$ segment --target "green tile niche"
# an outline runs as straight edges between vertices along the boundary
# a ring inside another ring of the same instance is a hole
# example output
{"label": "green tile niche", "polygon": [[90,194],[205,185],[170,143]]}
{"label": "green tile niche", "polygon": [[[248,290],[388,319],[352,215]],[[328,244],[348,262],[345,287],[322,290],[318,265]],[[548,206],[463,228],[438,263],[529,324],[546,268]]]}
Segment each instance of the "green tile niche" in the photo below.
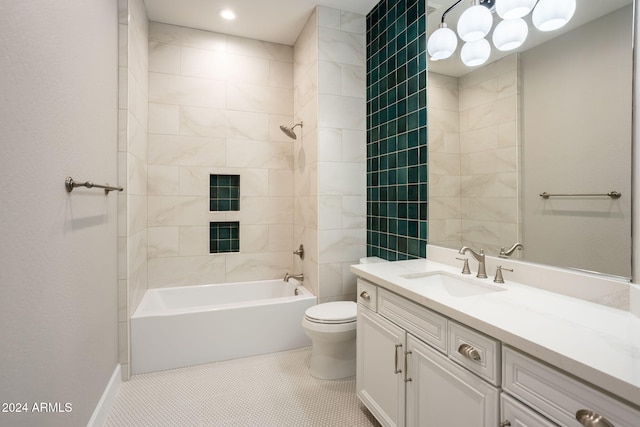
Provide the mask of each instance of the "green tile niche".
{"label": "green tile niche", "polygon": [[240,175],[228,175],[210,174],[210,211],[239,211],[240,207]]}
{"label": "green tile niche", "polygon": [[426,2],[422,0],[381,0],[367,16],[367,254],[390,260],[399,260],[426,257],[427,229],[427,101]]}
{"label": "green tile niche", "polygon": [[210,222],[210,253],[222,253],[239,252],[239,222],[235,222]]}

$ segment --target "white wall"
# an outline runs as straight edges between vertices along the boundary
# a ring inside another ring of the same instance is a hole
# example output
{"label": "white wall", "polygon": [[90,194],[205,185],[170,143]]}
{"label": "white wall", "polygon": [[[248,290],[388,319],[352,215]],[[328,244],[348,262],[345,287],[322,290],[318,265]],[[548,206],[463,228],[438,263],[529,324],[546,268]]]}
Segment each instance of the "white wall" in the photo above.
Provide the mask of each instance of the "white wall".
{"label": "white wall", "polygon": [[117,101],[118,31],[117,2],[110,0],[81,1],[71,0],[63,2],[3,0],[0,16],[0,129],[0,180],[2,184],[0,207],[0,299],[2,306],[0,313],[0,402],[58,402],[71,404],[72,411],[65,413],[0,414],[0,425],[23,426],[45,425],[52,426],[86,425],[117,364],[117,194],[105,195],[102,190],[79,188],[68,194],[64,187],[65,177],[117,184]]}

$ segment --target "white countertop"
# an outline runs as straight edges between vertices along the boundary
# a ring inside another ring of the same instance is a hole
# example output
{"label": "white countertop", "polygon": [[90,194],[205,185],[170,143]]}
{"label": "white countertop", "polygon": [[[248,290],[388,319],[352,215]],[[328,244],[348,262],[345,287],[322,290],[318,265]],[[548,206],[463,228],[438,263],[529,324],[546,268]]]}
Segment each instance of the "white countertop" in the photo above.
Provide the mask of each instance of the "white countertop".
{"label": "white countertop", "polygon": [[500,285],[493,283],[492,279],[476,279],[473,274],[470,279],[501,287],[506,290],[472,296],[456,297],[420,284],[419,280],[405,278],[400,275],[441,271],[451,273],[469,281],[471,276],[460,274],[460,269],[425,259],[357,265],[351,266],[351,271],[358,276],[493,337],[580,378],[640,407],[640,318],[629,312],[509,281],[505,275],[505,283]]}

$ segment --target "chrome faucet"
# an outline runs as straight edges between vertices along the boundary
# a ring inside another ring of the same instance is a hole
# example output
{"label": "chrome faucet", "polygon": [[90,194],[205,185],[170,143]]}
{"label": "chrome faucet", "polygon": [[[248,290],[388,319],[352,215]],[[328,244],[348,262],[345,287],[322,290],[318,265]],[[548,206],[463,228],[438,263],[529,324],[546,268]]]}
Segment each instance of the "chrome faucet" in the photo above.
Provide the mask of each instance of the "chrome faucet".
{"label": "chrome faucet", "polygon": [[507,250],[506,251],[504,247],[501,247],[500,252],[498,256],[501,258],[506,258],[510,256],[516,249],[524,249],[523,245],[521,243],[517,242],[511,248]]}
{"label": "chrome faucet", "polygon": [[292,278],[300,281],[301,283],[304,279],[303,273],[298,274],[294,274],[286,273],[284,277],[283,281],[287,282]]}
{"label": "chrome faucet", "polygon": [[459,251],[459,253],[464,255],[467,251],[471,253],[475,259],[479,262],[478,271],[476,278],[487,278],[486,270],[485,265],[485,254],[483,249],[479,249],[479,253],[474,251],[474,250],[467,246],[463,246]]}

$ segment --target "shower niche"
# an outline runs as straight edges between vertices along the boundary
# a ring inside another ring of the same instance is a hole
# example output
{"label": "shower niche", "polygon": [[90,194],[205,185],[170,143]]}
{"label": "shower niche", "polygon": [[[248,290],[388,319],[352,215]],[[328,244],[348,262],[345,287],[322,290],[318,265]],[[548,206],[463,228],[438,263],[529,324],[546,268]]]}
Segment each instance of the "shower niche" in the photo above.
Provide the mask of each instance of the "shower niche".
{"label": "shower niche", "polygon": [[[210,174],[210,191],[209,208],[210,212],[231,212],[240,210],[240,175],[235,175]],[[239,252],[239,240],[240,228],[239,221],[211,221],[209,228],[210,233],[209,246],[209,252],[210,254]]]}

